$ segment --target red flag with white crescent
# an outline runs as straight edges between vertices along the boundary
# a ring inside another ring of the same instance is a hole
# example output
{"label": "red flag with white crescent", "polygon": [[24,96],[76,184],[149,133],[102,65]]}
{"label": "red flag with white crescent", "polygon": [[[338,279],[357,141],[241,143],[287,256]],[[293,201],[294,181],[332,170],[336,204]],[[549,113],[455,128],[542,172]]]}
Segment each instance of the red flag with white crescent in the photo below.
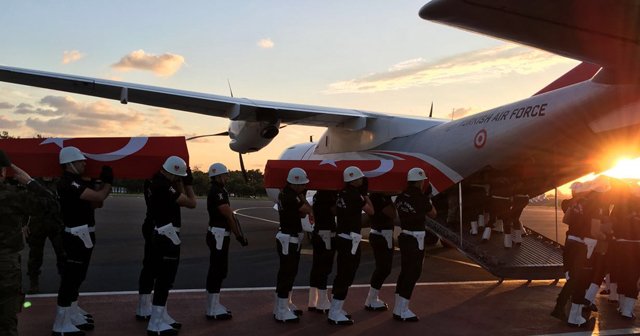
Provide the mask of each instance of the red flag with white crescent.
{"label": "red flag with white crescent", "polygon": [[0,148],[10,157],[11,161],[34,177],[54,177],[62,174],[58,156],[61,148],[71,146],[77,147],[87,158],[86,176],[97,177],[103,165],[112,166],[117,179],[132,179],[149,178],[160,169],[167,157],[174,155],[181,157],[188,163],[189,158],[185,137],[114,137],[112,138],[40,138],[6,139],[0,140]]}
{"label": "red flag with white crescent", "polygon": [[306,187],[311,190],[339,190],[344,187],[343,172],[348,166],[355,166],[361,169],[369,181],[369,190],[381,192],[398,192],[406,189],[407,174],[410,169],[416,167],[422,168],[426,173],[436,192],[444,190],[456,183],[450,178],[431,165],[421,160],[405,156],[399,160],[341,160],[337,161],[327,160],[271,160],[267,161],[264,180],[265,188],[275,188],[280,189],[285,186],[288,172],[292,167],[298,167],[305,170],[310,181]]}

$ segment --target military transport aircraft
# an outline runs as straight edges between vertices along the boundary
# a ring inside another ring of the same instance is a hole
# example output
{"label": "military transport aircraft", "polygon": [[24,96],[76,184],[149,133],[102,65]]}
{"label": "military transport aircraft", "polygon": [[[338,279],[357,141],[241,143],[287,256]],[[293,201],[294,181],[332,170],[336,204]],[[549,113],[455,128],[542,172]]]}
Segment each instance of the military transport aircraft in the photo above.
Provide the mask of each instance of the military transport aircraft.
{"label": "military transport aircraft", "polygon": [[326,131],[318,141],[291,146],[275,161],[270,161],[266,168],[267,186],[276,187],[287,169],[297,164],[308,170],[312,182],[309,189],[319,188],[335,182],[319,177],[327,170],[342,168],[347,165],[359,165],[370,179],[372,189],[397,190],[399,186],[386,184],[394,174],[404,174],[412,166],[421,166],[428,172],[434,195],[443,195],[457,189],[456,184],[463,183],[487,172],[509,178],[522,186],[521,191],[534,196],[593,171],[600,171],[612,165],[612,152],[638,156],[640,134],[640,85],[638,66],[640,53],[638,16],[640,3],[632,0],[603,1],[595,0],[434,0],[421,7],[419,14],[422,18],[526,45],[585,62],[559,80],[532,97],[453,121],[415,117],[405,117],[384,113],[273,102],[223,96],[2,66],[0,72],[1,81],[118,100],[123,104],[137,103],[230,119],[229,132],[231,150],[241,153],[257,151],[269,144],[285,123],[326,127]]}

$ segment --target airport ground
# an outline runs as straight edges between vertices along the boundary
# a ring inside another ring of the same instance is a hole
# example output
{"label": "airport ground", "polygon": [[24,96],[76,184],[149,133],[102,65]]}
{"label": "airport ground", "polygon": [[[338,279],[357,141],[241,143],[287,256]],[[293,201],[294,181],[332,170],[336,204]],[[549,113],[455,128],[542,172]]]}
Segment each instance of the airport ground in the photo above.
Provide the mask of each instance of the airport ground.
{"label": "airport ground", "polygon": [[[561,285],[551,281],[508,281],[498,284],[498,279],[476,265],[455,249],[438,245],[428,248],[422,275],[411,303],[412,310],[422,317],[421,322],[409,325],[394,323],[389,313],[378,318],[362,309],[374,263],[371,250],[365,242],[360,266],[345,306],[354,316],[357,325],[343,329],[328,326],[324,317],[306,313],[298,326],[282,326],[272,322],[271,313],[278,262],[274,236],[278,228],[277,214],[269,200],[232,200],[232,206],[237,210],[244,231],[249,240],[249,247],[242,248],[233,239],[231,244],[229,277],[224,282],[223,300],[234,313],[234,319],[227,323],[207,323],[203,316],[205,294],[204,287],[208,265],[208,250],[204,241],[207,224],[206,200],[200,199],[195,210],[183,209],[181,263],[169,304],[175,318],[181,320],[186,326],[181,335],[205,335],[217,330],[224,334],[264,334],[296,334],[304,332],[311,334],[345,333],[354,334],[389,331],[435,335],[517,335],[554,334],[574,331],[548,315]],[[126,334],[143,334],[146,324],[134,321],[133,315],[137,298],[137,281],[141,264],[143,244],[140,228],[145,212],[144,200],[139,196],[115,196],[109,198],[102,209],[96,211],[97,241],[87,279],[81,289],[81,304],[98,316],[97,328],[88,335]],[[55,308],[55,295],[59,283],[52,249],[47,245],[41,279],[41,294],[27,297],[33,305],[20,313],[20,333],[27,335],[47,334],[52,322]],[[567,226],[556,222],[556,213],[552,207],[530,206],[523,212],[523,223],[552,239],[563,239]],[[594,334],[613,335],[640,332],[638,323],[619,320],[613,305],[600,298],[601,310]],[[311,255],[310,246],[305,243],[293,295],[298,306],[306,307]],[[399,271],[400,257],[396,252],[392,273],[381,292],[381,298],[393,304],[393,286]],[[22,266],[26,268],[26,249]]]}

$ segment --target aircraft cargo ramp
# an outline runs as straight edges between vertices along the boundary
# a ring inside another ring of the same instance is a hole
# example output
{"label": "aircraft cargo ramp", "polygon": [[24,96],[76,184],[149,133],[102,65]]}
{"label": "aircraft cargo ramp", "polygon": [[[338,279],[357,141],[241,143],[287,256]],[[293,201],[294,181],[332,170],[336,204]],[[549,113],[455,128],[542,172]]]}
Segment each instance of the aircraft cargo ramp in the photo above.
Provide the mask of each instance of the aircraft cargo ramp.
{"label": "aircraft cargo ramp", "polygon": [[538,280],[547,279],[558,279],[564,277],[562,254],[562,246],[556,242],[526,227],[525,228],[526,233],[520,246],[515,245],[510,249],[505,249],[503,243],[503,233],[494,231],[490,240],[483,243],[481,239],[482,229],[477,236],[471,235],[468,228],[462,228],[462,236],[459,228],[452,229],[435,220],[427,219],[426,226],[442,239],[454,246],[473,261],[497,277],[504,279]]}

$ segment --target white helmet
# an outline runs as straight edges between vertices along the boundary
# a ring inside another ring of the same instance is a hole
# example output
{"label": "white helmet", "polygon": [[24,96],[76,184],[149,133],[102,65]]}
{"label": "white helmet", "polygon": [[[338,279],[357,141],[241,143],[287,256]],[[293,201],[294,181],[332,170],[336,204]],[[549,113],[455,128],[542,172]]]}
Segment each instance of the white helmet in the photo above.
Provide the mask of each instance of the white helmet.
{"label": "white helmet", "polygon": [[407,181],[411,182],[415,181],[419,181],[428,179],[423,169],[415,167],[415,168],[410,169],[407,174]]}
{"label": "white helmet", "polygon": [[76,161],[86,160],[86,158],[78,148],[71,146],[67,147],[65,147],[60,150],[59,155],[59,162],[60,164],[64,164]]}
{"label": "white helmet", "polygon": [[227,173],[228,173],[228,170],[226,166],[221,163],[214,163],[209,167],[208,174],[209,177],[212,177]]}
{"label": "white helmet", "polygon": [[343,173],[343,181],[346,182],[350,182],[364,177],[363,173],[359,168],[354,166],[350,166],[345,169]]}
{"label": "white helmet", "polygon": [[288,172],[287,182],[291,184],[305,184],[309,183],[309,180],[306,173],[303,169],[296,167],[293,168]]}
{"label": "white helmet", "polygon": [[187,176],[187,166],[185,161],[181,158],[177,156],[171,156],[167,158],[162,167],[168,172],[174,175],[181,176]]}
{"label": "white helmet", "polygon": [[591,191],[591,183],[589,182],[584,182],[586,183],[580,182],[573,182],[575,183],[571,184],[570,188],[574,194],[577,194]]}
{"label": "white helmet", "polygon": [[592,181],[593,183],[591,189],[596,192],[601,193],[607,192],[611,190],[611,185],[608,178],[605,176],[601,175]]}

